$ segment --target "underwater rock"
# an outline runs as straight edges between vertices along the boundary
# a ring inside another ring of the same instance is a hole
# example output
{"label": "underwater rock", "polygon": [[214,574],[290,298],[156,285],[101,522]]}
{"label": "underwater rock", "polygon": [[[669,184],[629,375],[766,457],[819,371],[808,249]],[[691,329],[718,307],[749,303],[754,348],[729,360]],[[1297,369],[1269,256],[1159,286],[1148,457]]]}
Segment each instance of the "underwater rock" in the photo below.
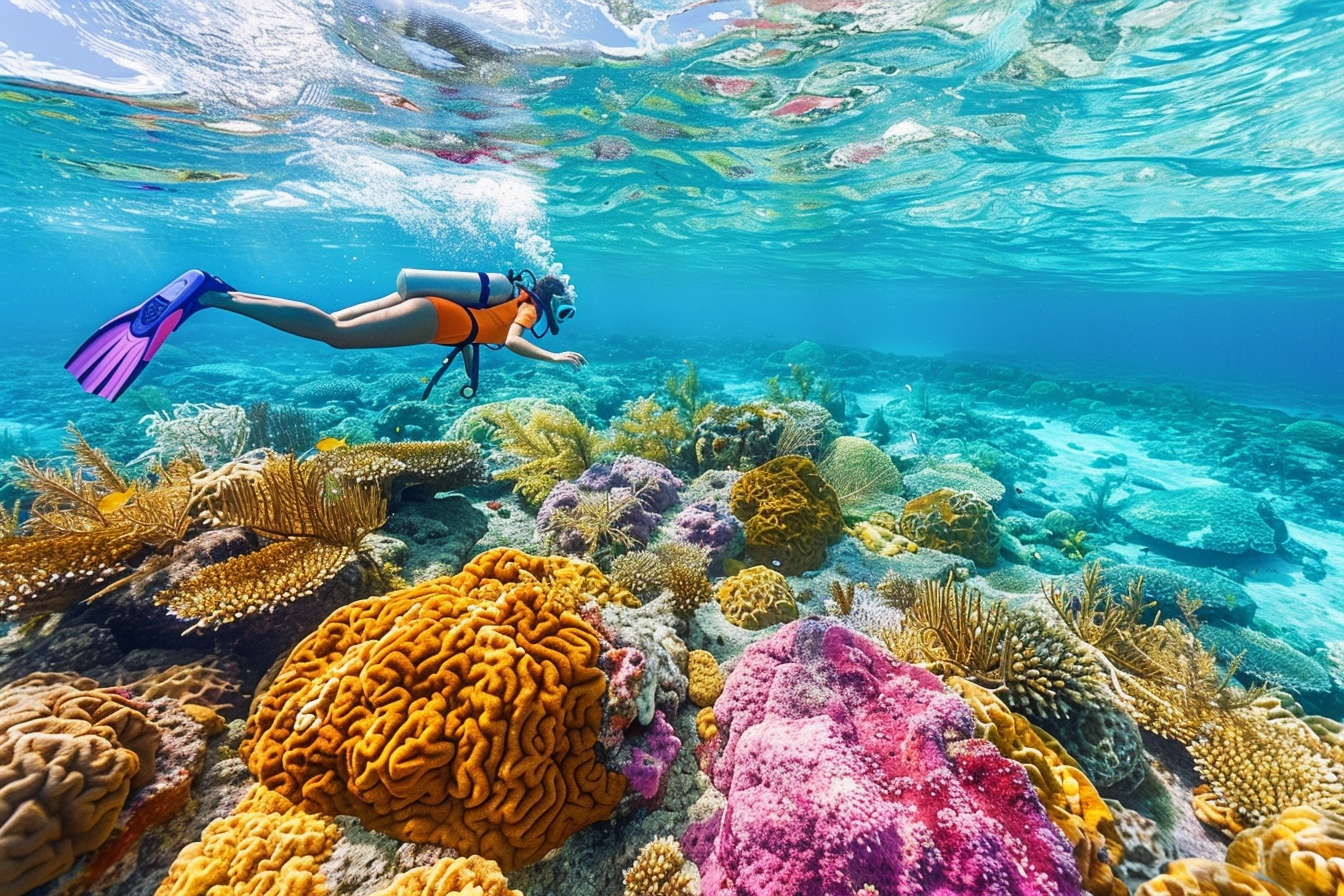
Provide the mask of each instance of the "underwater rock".
{"label": "underwater rock", "polygon": [[425,500],[404,501],[398,504],[390,515],[384,530],[405,540],[411,548],[410,556],[402,563],[410,577],[432,564],[451,573],[459,569],[474,554],[477,543],[486,535],[489,527],[488,517],[461,494],[449,494],[444,497]]}
{"label": "underwater rock", "polygon": [[[620,682],[612,681],[606,723],[621,729],[632,723],[649,725],[658,710],[674,718],[686,696],[688,681],[686,673],[688,658],[687,647],[676,631],[676,624],[666,598],[635,608],[610,603],[602,610],[601,621],[604,637],[616,649],[604,651],[600,664],[606,669],[609,654],[635,652],[639,671]],[[612,669],[629,664],[612,663]]]}
{"label": "underwater rock", "polygon": [[886,896],[1033,894],[1082,894],[1081,882],[1068,843],[1046,815],[1023,767],[1002,757],[990,743],[976,739],[970,708],[929,672],[897,661],[876,643],[826,619],[808,619],[789,624],[742,654],[715,709],[719,730],[712,756],[712,781],[726,795],[726,809],[690,827],[681,841],[687,855],[700,866],[705,893],[751,896],[851,896],[867,887]]}
{"label": "underwater rock", "polygon": [[1237,555],[1250,551],[1273,554],[1278,546],[1274,525],[1277,519],[1264,501],[1238,489],[1220,485],[1153,492],[1133,496],[1115,505],[1118,516],[1140,534],[1172,546]]}
{"label": "underwater rock", "polygon": [[65,625],[63,621],[54,631],[22,644],[22,649],[0,661],[0,681],[14,681],[33,673],[61,669],[81,669],[87,672],[94,667],[115,664],[122,653],[112,632],[104,626],[89,623]]}

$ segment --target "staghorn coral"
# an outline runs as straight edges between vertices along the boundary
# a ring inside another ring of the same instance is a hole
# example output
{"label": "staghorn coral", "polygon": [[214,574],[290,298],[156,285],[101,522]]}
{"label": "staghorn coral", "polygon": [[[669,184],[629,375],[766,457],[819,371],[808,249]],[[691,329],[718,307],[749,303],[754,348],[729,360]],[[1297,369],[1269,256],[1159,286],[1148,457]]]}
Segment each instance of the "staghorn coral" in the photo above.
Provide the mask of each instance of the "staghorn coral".
{"label": "staghorn coral", "polygon": [[1227,850],[1227,863],[1277,883],[1294,896],[1335,896],[1344,890],[1344,817],[1308,806],[1289,808],[1275,818],[1238,834]]}
{"label": "staghorn coral", "polygon": [[748,568],[721,583],[717,594],[723,616],[733,625],[750,630],[757,630],[798,618],[798,609],[792,589],[783,575],[761,566]]}
{"label": "staghorn coral", "polygon": [[509,549],[495,549],[475,557],[459,574],[339,609],[295,649],[249,721],[249,735],[239,751],[262,782],[306,808],[329,814],[354,814],[368,826],[404,840],[435,844],[493,859],[507,870],[536,861],[580,828],[609,815],[624,792],[625,779],[600,765],[593,753],[601,722],[606,680],[598,668],[599,636],[573,609],[596,596],[620,602],[624,594],[591,565],[558,558],[537,558]]}
{"label": "staghorn coral", "polygon": [[950,675],[944,683],[966,701],[975,716],[976,735],[993,743],[1003,756],[1023,765],[1049,818],[1063,833],[1073,848],[1074,858],[1086,889],[1094,896],[1127,896],[1128,890],[1115,874],[1123,856],[1123,846],[1111,812],[1084,773],[1057,742],[1023,717],[1013,712],[990,692],[962,678]]}
{"label": "staghorn coral", "polygon": [[484,478],[485,468],[480,447],[469,440],[450,441],[378,442],[340,448],[323,454],[307,462],[341,481],[378,486],[394,496],[406,488],[419,487],[431,492],[451,491],[475,484]]}
{"label": "staghorn coral", "polygon": [[689,826],[682,847],[701,869],[703,892],[746,896],[851,896],[867,889],[888,896],[983,896],[989,892],[1039,896],[1083,893],[1068,841],[1046,816],[1022,766],[1003,758],[994,746],[974,737],[974,719],[967,705],[928,672],[894,660],[872,641],[828,619],[811,617],[787,625],[742,653],[714,710],[720,732],[705,751],[714,785],[725,794],[726,808]]}
{"label": "staghorn coral", "polygon": [[659,837],[644,845],[635,861],[624,875],[624,896],[692,896],[692,879],[682,871],[686,859],[677,841],[669,837]]}
{"label": "staghorn coral", "polygon": [[76,857],[100,846],[109,837],[131,790],[153,779],[160,732],[143,712],[148,707],[111,691],[97,690],[95,681],[45,672],[0,687],[0,893],[15,896],[57,877],[71,867]]}
{"label": "staghorn coral", "polygon": [[668,409],[659,404],[654,396],[640,398],[626,405],[621,416],[612,421],[613,449],[622,453],[634,455],[664,464],[673,463],[681,453],[691,432],[676,411]]}
{"label": "staghorn coral", "polygon": [[478,856],[442,859],[433,865],[417,868],[400,875],[388,886],[377,891],[373,896],[523,896],[522,892],[510,888],[504,874],[495,862]]}
{"label": "staghorn coral", "polygon": [[702,708],[712,706],[722,692],[724,685],[724,678],[713,655],[703,650],[692,650],[688,656],[688,699],[695,705]]}
{"label": "staghorn coral", "polygon": [[834,491],[822,478],[813,462],[804,457],[788,456],[770,461],[745,474],[731,487],[730,500],[732,513],[745,524],[747,554],[755,561],[786,575],[796,575],[819,567],[825,560],[826,548],[840,538],[843,526],[839,503]]}
{"label": "staghorn coral", "polygon": [[277,893],[319,896],[327,891],[319,867],[331,853],[340,835],[333,822],[301,811],[279,795],[257,784],[229,816],[211,821],[197,842],[183,848],[154,896],[193,896],[208,893],[212,896],[266,896]]}
{"label": "staghorn coral", "polygon": [[900,518],[900,530],[902,535],[921,546],[963,556],[982,566],[992,565],[998,558],[1000,543],[993,512],[986,502],[971,492],[943,488],[915,499],[906,504]]}
{"label": "staghorn coral", "polygon": [[904,505],[899,497],[902,487],[901,475],[888,455],[867,439],[842,435],[834,441],[817,466],[820,475],[835,491],[845,519],[853,521],[865,520],[878,510],[890,510]]}
{"label": "staghorn coral", "polygon": [[520,463],[494,474],[494,479],[514,482],[513,490],[532,506],[539,505],[559,481],[575,479],[588,469],[607,448],[605,440],[575,417],[572,411],[559,406],[543,404],[533,408],[526,423],[519,419],[511,408],[503,407],[481,413],[483,419],[495,429],[493,435],[502,450],[521,459]]}
{"label": "staghorn coral", "polygon": [[611,580],[632,593],[640,599],[645,601],[657,596],[667,583],[667,568],[658,555],[646,550],[626,553],[615,558],[611,563],[610,576]]}
{"label": "staghorn coral", "polygon": [[153,446],[132,461],[132,465],[155,459],[162,463],[177,458],[190,458],[200,466],[212,466],[234,459],[245,451],[249,440],[249,426],[246,410],[236,405],[187,403],[174,404],[171,410],[148,414],[139,421],[146,425],[146,435],[154,442]]}
{"label": "staghorn coral", "polygon": [[1165,873],[1141,885],[1133,896],[1291,896],[1280,887],[1226,863],[1203,859],[1191,858],[1172,862]]}

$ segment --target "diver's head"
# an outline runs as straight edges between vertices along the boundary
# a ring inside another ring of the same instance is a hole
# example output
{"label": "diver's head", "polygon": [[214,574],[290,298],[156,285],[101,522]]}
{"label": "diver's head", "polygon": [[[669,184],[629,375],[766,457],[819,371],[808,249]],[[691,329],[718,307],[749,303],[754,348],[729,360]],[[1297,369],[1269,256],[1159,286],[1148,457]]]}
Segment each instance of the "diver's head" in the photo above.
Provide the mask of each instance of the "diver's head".
{"label": "diver's head", "polygon": [[538,299],[549,303],[555,318],[558,323],[566,322],[574,316],[575,312],[574,296],[563,279],[553,275],[548,275],[537,281],[535,292]]}

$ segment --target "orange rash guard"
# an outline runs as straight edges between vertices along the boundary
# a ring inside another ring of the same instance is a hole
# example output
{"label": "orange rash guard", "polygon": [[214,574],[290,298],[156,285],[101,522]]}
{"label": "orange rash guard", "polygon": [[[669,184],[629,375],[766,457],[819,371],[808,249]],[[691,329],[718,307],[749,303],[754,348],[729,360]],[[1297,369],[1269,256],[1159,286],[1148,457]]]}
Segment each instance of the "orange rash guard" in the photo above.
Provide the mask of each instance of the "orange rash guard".
{"label": "orange rash guard", "polygon": [[517,323],[525,329],[532,327],[537,322],[537,309],[530,295],[525,291],[521,291],[519,297],[492,307],[468,309],[451,301],[437,297],[428,297],[437,314],[437,327],[433,344],[452,346],[461,344],[470,338],[472,329],[471,318],[474,314],[479,329],[471,344],[502,344],[506,341],[511,324]]}

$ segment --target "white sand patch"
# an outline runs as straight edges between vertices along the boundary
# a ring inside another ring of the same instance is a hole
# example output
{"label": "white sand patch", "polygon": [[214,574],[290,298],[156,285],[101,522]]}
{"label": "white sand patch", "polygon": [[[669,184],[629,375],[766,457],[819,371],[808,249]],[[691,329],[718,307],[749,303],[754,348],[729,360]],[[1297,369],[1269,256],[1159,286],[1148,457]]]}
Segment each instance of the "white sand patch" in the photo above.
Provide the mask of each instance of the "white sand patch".
{"label": "white sand patch", "polygon": [[1289,536],[1302,543],[1328,552],[1323,561],[1327,574],[1322,582],[1307,581],[1300,568],[1277,556],[1265,557],[1246,568],[1244,587],[1257,603],[1257,617],[1275,626],[1296,629],[1306,636],[1329,641],[1344,640],[1344,534],[1309,528],[1288,521]]}

